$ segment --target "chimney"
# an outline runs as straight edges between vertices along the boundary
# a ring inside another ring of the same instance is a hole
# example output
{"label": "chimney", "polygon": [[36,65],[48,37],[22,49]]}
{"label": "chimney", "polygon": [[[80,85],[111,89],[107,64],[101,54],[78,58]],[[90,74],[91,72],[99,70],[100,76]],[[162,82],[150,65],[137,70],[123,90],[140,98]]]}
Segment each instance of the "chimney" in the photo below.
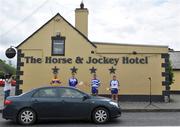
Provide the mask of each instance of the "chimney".
{"label": "chimney", "polygon": [[84,3],[82,2],[81,1],[80,8],[76,8],[75,13],[75,27],[87,37],[88,37],[88,9],[86,8],[84,8]]}

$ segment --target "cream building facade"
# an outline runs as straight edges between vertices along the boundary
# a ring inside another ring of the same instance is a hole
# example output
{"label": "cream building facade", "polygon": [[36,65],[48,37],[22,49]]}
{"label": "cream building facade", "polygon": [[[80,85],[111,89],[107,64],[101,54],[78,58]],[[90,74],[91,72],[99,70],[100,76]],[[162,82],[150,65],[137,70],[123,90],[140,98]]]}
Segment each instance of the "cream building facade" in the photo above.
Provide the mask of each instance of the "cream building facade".
{"label": "cream building facade", "polygon": [[163,101],[165,96],[169,96],[168,74],[167,69],[169,59],[168,50],[168,46],[140,45],[129,44],[100,42],[93,42],[88,39],[88,9],[81,4],[81,6],[75,10],[75,26],[71,25],[67,20],[58,13],[35,32],[17,46],[18,55],[17,60],[17,85],[16,94],[28,91],[34,88],[50,85],[49,83],[53,77],[53,72],[54,70],[58,71],[58,76],[61,82],[61,86],[67,86],[68,81],[73,71],[81,84],[77,87],[85,92],[90,93],[91,89],[90,83],[93,75],[95,72],[101,81],[101,85],[99,89],[99,94],[103,96],[109,96],[111,92],[107,90],[110,81],[115,74],[120,83],[120,89],[119,96],[120,100],[143,101],[148,101],[150,92],[150,84],[151,86],[151,92],[153,101]]}

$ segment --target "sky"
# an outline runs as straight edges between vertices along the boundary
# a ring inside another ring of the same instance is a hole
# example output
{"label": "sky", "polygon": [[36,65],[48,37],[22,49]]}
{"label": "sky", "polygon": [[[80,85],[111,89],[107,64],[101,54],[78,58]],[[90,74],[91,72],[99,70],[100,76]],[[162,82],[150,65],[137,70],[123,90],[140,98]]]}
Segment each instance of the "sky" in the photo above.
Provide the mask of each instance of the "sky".
{"label": "sky", "polygon": [[[88,36],[91,41],[100,42],[125,43],[126,44],[137,44],[160,45],[166,45],[175,50],[180,51],[180,0],[83,0],[85,6],[89,11],[89,32]],[[24,40],[56,14],[59,13],[68,21],[73,25],[75,24],[74,10],[79,7],[82,0],[0,0],[0,59],[3,59],[9,61],[10,59],[7,59],[5,55],[5,50],[11,46],[16,46]],[[17,59],[13,57],[12,61],[15,65]]]}

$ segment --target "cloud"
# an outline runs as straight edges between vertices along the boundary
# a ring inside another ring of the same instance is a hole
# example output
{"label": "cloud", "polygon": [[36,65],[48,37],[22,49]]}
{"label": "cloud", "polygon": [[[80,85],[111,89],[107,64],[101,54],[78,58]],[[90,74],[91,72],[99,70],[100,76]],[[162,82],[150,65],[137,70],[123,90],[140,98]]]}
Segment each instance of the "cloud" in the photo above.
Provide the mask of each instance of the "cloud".
{"label": "cloud", "polygon": [[106,9],[101,12],[100,14],[96,14],[98,21],[94,20],[94,21],[93,25],[95,22],[101,25],[102,28],[103,38],[99,35],[96,40],[101,40],[105,41],[110,39],[111,40],[116,42],[129,43],[155,44],[168,45],[172,48],[173,48],[179,51],[180,47],[175,47],[173,43],[178,43],[180,40],[177,35],[180,34],[179,28],[180,26],[180,15],[177,14],[180,10],[180,1],[176,0],[163,0],[165,1],[159,0],[125,0],[127,1],[120,0],[116,0],[112,2],[112,3],[108,5]]}

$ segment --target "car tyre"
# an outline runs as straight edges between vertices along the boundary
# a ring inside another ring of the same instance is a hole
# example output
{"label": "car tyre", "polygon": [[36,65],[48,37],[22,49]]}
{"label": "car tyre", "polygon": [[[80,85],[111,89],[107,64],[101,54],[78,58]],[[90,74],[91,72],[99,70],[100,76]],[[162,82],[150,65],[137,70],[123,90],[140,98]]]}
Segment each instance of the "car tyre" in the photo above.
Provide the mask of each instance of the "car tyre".
{"label": "car tyre", "polygon": [[35,123],[36,119],[36,113],[31,109],[28,108],[21,110],[18,115],[18,118],[17,119],[19,124],[26,125],[31,125]]}
{"label": "car tyre", "polygon": [[105,122],[109,121],[110,115],[109,117],[109,112],[106,108],[100,107],[98,108],[97,108],[93,111],[92,118],[95,123],[100,124],[107,123]]}

